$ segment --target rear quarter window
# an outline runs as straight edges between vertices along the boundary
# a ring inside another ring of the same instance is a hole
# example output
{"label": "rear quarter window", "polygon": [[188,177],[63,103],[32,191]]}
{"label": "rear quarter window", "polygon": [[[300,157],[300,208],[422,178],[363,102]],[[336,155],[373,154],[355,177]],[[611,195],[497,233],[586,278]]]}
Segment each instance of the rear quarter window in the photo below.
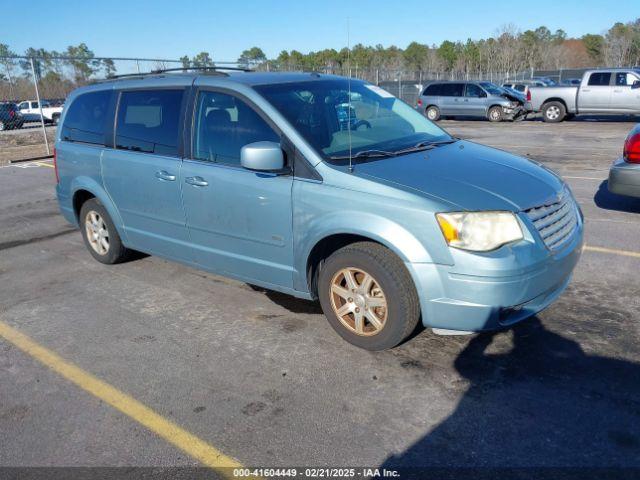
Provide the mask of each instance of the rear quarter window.
{"label": "rear quarter window", "polygon": [[178,156],[179,129],[181,105],[185,89],[166,90],[147,90],[123,91],[120,98],[117,117],[116,132],[116,148],[168,156]]}
{"label": "rear quarter window", "polygon": [[105,129],[108,119],[108,110],[112,94],[111,90],[91,92],[80,95],[73,101],[69,107],[65,117],[61,135],[62,140],[67,141],[104,145],[105,135]]}
{"label": "rear quarter window", "polygon": [[440,89],[441,85],[439,84],[432,84],[434,85],[430,85],[424,90],[423,95],[428,96],[436,96],[440,95]]}

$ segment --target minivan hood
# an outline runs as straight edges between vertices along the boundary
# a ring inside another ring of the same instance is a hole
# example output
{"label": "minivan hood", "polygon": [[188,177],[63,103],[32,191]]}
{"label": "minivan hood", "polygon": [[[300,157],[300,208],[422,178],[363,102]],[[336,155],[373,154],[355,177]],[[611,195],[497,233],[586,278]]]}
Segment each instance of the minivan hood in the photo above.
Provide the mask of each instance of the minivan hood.
{"label": "minivan hood", "polygon": [[559,177],[544,167],[529,160],[503,151],[466,141],[459,141],[454,143],[423,151],[392,158],[384,158],[357,163],[353,171],[356,175],[393,183],[398,187],[421,192],[430,197],[435,197],[466,210],[503,210],[518,211],[554,201],[563,190],[563,182]]}
{"label": "minivan hood", "polygon": [[502,97],[508,99],[506,100],[514,101],[522,103],[526,103],[526,97],[523,95],[517,95],[510,92],[505,92],[501,94]]}

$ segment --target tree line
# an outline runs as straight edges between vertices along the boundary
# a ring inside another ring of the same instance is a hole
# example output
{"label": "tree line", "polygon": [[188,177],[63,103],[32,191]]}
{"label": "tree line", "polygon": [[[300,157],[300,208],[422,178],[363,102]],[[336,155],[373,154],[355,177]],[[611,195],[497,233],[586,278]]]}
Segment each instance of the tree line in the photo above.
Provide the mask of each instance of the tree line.
{"label": "tree line", "polygon": [[[304,53],[294,49],[281,51],[277,57],[269,59],[262,49],[257,46],[244,50],[236,61],[239,66],[265,70],[315,70],[346,74],[371,79],[372,71],[382,72],[381,80],[391,78],[401,71],[410,78],[429,78],[437,74],[441,78],[488,78],[491,73],[495,79],[533,70],[609,66],[640,66],[640,18],[627,23],[616,23],[603,34],[586,34],[579,38],[569,38],[561,28],[553,32],[544,25],[533,30],[520,31],[511,25],[500,28],[492,37],[478,40],[456,41],[445,40],[440,45],[412,42],[406,47],[355,44],[351,49],[326,49]],[[63,97],[76,86],[85,84],[93,79],[107,77],[119,72],[113,59],[97,58],[84,42],[60,52],[31,47],[19,55],[33,58],[36,75],[44,98]],[[31,60],[18,58],[8,45],[0,44],[0,99],[32,98]],[[194,56],[182,56],[174,66],[158,61],[141,71],[173,66],[192,67],[211,67],[216,65],[211,52],[203,51]]]}

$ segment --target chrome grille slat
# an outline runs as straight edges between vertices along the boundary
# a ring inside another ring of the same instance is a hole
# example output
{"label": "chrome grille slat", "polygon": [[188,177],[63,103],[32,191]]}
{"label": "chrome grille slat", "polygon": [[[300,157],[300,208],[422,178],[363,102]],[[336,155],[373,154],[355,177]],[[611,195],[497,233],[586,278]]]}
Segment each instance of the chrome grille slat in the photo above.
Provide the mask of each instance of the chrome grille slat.
{"label": "chrome grille slat", "polygon": [[571,238],[578,224],[575,204],[569,192],[565,191],[559,201],[526,210],[525,212],[538,231],[546,246],[551,250],[555,250],[559,248],[567,241]]}
{"label": "chrome grille slat", "polygon": [[536,222],[536,225],[539,230],[542,230],[560,221],[564,218],[570,213],[571,207],[567,202],[561,208],[554,212],[542,218]]}
{"label": "chrome grille slat", "polygon": [[571,219],[570,223],[566,224],[562,229],[551,235],[545,238],[545,243],[551,248],[556,244],[560,244],[570,236],[575,228],[577,224],[576,219]]}
{"label": "chrome grille slat", "polygon": [[573,217],[568,213],[559,219],[543,227],[536,226],[538,230],[543,238],[549,237],[566,226],[566,224],[570,223]]}

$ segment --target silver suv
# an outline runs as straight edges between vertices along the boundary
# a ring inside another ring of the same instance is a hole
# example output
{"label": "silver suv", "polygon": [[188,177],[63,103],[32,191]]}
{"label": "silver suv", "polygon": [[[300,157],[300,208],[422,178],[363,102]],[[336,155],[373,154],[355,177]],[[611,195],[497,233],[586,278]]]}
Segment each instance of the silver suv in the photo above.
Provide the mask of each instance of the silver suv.
{"label": "silver suv", "polygon": [[434,82],[426,86],[418,100],[416,108],[427,116],[428,120],[437,121],[442,116],[467,116],[487,118],[493,122],[499,122],[503,120],[513,120],[526,114],[523,102],[514,95],[489,82],[476,82],[461,81],[457,82]]}

